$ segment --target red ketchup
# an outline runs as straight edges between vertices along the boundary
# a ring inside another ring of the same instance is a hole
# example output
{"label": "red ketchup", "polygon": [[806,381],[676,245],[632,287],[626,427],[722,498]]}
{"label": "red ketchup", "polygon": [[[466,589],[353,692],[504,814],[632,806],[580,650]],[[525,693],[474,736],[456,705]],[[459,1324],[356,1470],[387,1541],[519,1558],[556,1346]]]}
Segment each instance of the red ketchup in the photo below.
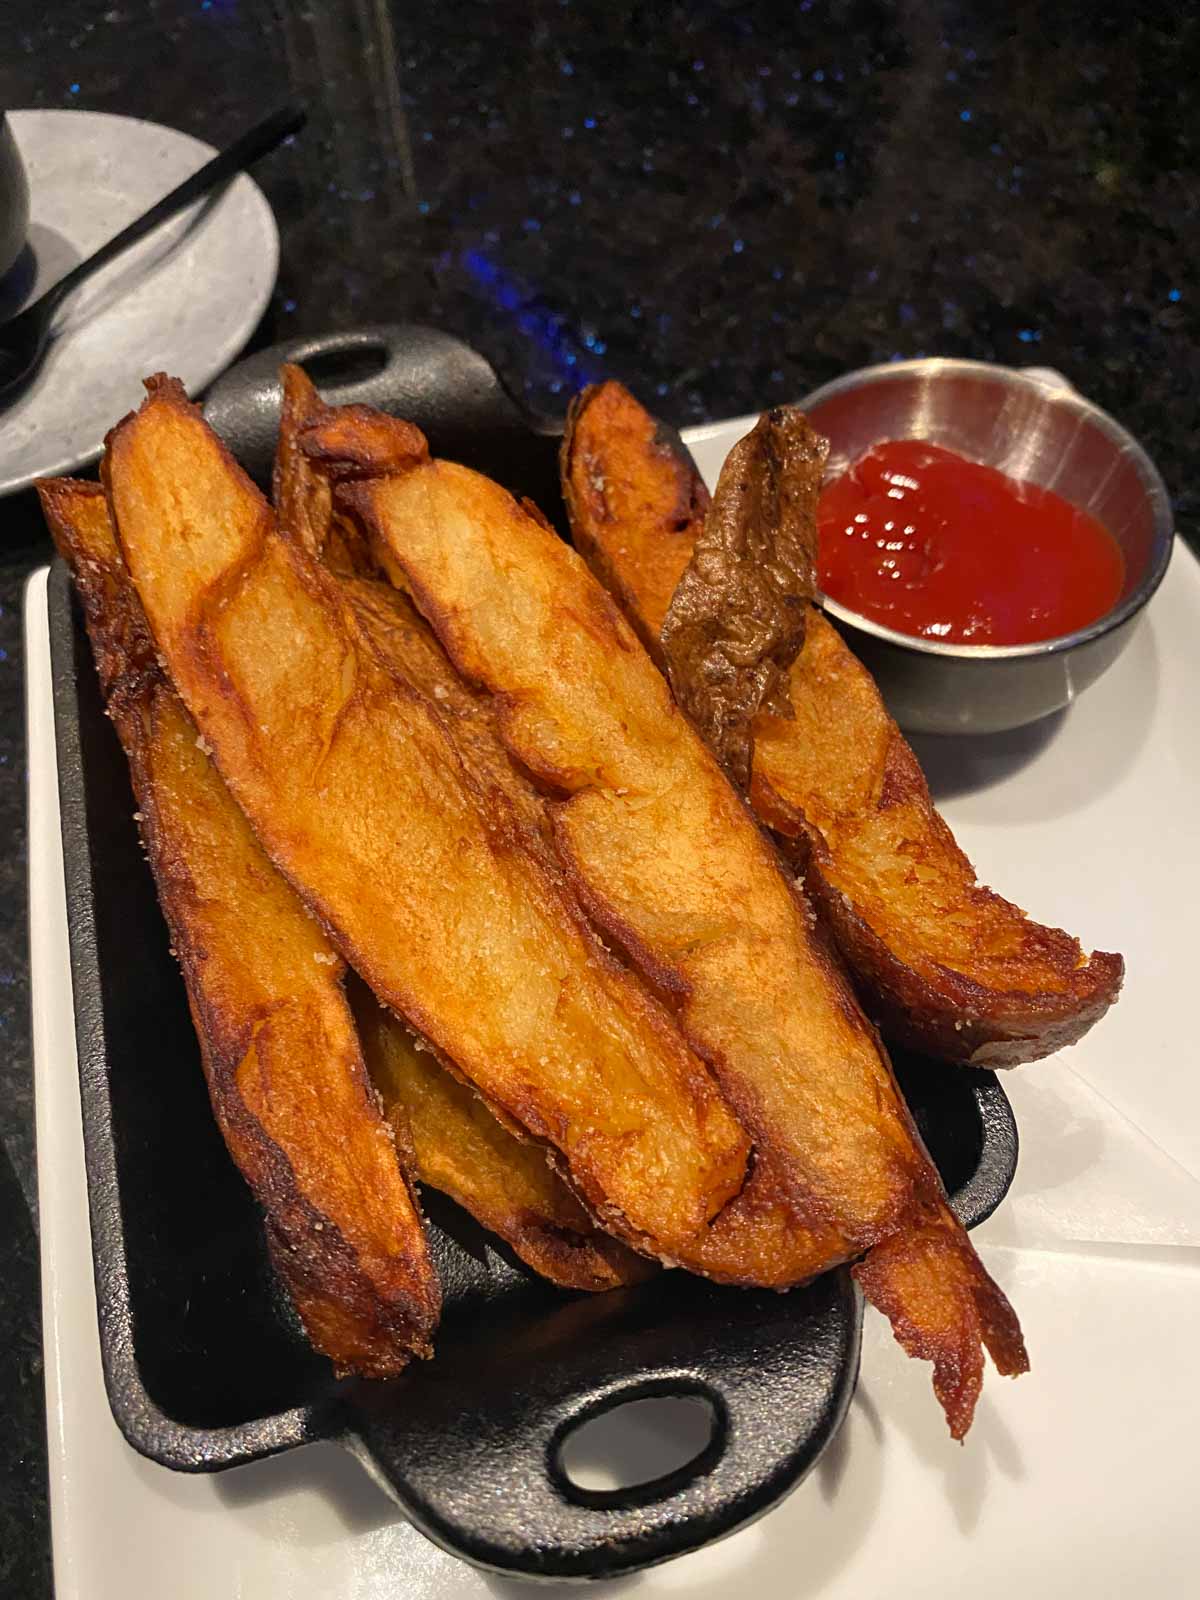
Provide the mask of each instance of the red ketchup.
{"label": "red ketchup", "polygon": [[878,443],[822,491],[818,509],[820,586],[825,594],[849,609],[900,632],[936,640],[1001,646],[1038,641],[1074,631],[1105,614],[1120,596],[1125,566],[1119,546],[1104,525],[1055,493],[923,441],[907,440]]}

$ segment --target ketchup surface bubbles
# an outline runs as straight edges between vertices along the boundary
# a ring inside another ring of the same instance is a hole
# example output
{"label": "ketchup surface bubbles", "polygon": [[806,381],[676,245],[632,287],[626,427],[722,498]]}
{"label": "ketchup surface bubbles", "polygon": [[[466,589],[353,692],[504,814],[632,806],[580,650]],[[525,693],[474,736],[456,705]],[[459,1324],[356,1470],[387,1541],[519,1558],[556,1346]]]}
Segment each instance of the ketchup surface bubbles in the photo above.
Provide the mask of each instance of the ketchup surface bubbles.
{"label": "ketchup surface bubbles", "polygon": [[850,609],[897,631],[935,640],[1000,645],[1034,642],[1068,633],[1101,617],[1118,600],[1124,580],[1124,558],[1114,538],[1101,523],[1052,491],[1013,479],[934,444],[906,440],[877,443],[840,477],[824,486],[818,506],[819,576],[823,593]]}

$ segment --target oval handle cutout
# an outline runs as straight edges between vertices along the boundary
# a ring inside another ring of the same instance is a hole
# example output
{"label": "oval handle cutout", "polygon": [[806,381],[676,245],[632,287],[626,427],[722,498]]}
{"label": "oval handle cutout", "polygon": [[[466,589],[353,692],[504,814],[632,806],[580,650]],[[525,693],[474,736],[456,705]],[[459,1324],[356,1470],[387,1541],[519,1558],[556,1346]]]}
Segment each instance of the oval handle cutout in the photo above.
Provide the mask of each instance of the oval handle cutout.
{"label": "oval handle cutout", "polygon": [[364,382],[382,372],[388,361],[388,350],[379,343],[351,343],[339,348],[329,348],[302,359],[301,363],[314,383],[324,389],[332,391]]}
{"label": "oval handle cutout", "polygon": [[574,1497],[591,1505],[613,1505],[665,1495],[714,1464],[721,1450],[723,1431],[715,1407],[706,1396],[695,1394],[639,1398],[616,1404],[572,1427],[557,1445],[555,1465],[561,1486]]}

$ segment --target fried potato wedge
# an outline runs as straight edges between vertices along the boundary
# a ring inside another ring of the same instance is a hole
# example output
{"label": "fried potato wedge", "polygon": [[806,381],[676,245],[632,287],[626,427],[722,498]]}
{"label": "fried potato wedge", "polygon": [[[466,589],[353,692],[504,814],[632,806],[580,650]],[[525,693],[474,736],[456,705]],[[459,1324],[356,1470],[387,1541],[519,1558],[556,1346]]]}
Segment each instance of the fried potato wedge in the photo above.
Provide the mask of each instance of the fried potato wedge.
{"label": "fried potato wedge", "polygon": [[570,405],[562,453],[562,485],[574,543],[624,610],[653,659],[663,666],[660,636],[663,622],[702,531],[710,503],[708,492],[679,436],[644,410],[620,384],[609,382],[583,390]]}
{"label": "fried potato wedge", "polygon": [[[548,1162],[542,1146],[519,1138],[421,1041],[351,974],[349,991],[369,1069],[387,1113],[397,1119],[397,1135],[408,1129],[420,1182],[446,1193],[510,1246],[534,1270],[565,1289],[599,1291],[642,1280],[651,1264],[601,1230]],[[343,590],[374,647],[437,705],[476,779],[503,790],[535,838],[549,833],[545,803],[517,771],[492,726],[487,697],[465,686],[412,602],[388,583],[354,575],[376,570],[358,525],[334,515],[328,478],[303,451],[299,442],[303,429],[334,418],[301,368],[283,368],[284,403],[275,470],[276,511],[281,523],[300,544],[342,575]]]}
{"label": "fried potato wedge", "polygon": [[420,1181],[451,1197],[512,1248],[527,1265],[560,1287],[597,1292],[640,1281],[654,1270],[653,1265],[601,1230],[549,1164],[541,1145],[519,1139],[506,1129],[475,1092],[440,1064],[429,1046],[418,1040],[352,975],[350,993],[369,1070],[387,1113],[410,1138]]}
{"label": "fried potato wedge", "polygon": [[801,646],[815,588],[816,505],[829,447],[797,409],[783,407],[765,413],[753,430],[735,445],[723,467],[715,495],[661,627],[661,641],[669,680],[676,699],[736,786],[744,792],[750,785],[753,718],[761,708],[789,717],[788,672]]}
{"label": "fried potato wedge", "polygon": [[234,1159],[263,1209],[272,1253],[311,1340],[342,1372],[389,1378],[415,1355],[427,1355],[440,1308],[440,1287],[427,1252],[422,1225],[391,1131],[371,1089],[342,985],[343,962],[263,853],[204,750],[202,739],[164,675],[113,535],[103,493],[98,485],[59,480],[38,486],[47,521],[79,589],[108,707],[129,760],[142,837],[183,973],[215,1116]]}
{"label": "fried potato wedge", "polygon": [[374,649],[336,579],[279,534],[269,507],[172,380],[154,379],[146,403],[110,435],[104,473],[122,550],[171,678],[266,850],[375,994],[435,1045],[501,1114],[557,1154],[563,1174],[601,1224],[652,1255],[683,1262],[709,1219],[743,1183],[748,1140],[703,1064],[689,1051],[669,1016],[602,947],[560,882],[541,868],[514,807],[473,778],[435,705]]}
{"label": "fried potato wedge", "polygon": [[[751,799],[757,813],[787,845],[853,974],[866,1010],[896,1042],[943,1059],[1001,1068],[1031,1061],[1079,1039],[1116,998],[1124,971],[1120,956],[1098,953],[1087,957],[1074,937],[1031,921],[1022,910],[978,884],[975,872],[936,810],[913,752],[884,707],[873,680],[829,622],[814,608],[789,678],[791,715],[787,720],[762,711],[755,720]],[[668,527],[675,506],[698,503],[703,488],[693,464],[675,452],[668,482],[653,420],[623,387],[609,382],[577,401],[562,451],[563,477],[574,540],[629,613],[644,638],[658,635],[666,616],[664,571],[683,570],[682,548],[697,537],[696,517],[676,531]]]}
{"label": "fried potato wedge", "polygon": [[872,679],[827,618],[813,610],[804,647],[791,672],[791,721],[763,715],[756,719],[752,801],[759,816],[792,846],[797,867],[860,984],[866,1006],[888,1038],[931,1056],[988,1067],[1016,1067],[1078,1041],[1118,997],[1125,967],[1120,955],[1100,952],[1087,956],[1074,936],[1032,921],[1022,910],[978,883],[974,869],[936,809],[916,757],[889,714]]}
{"label": "fried potato wedge", "polygon": [[[383,568],[405,582],[460,672],[493,693],[501,735],[519,761],[562,798],[554,813],[555,840],[590,914],[675,1005],[684,1035],[706,1059],[754,1140],[754,1162],[747,1186],[713,1221],[699,1265],[718,1280],[786,1287],[914,1229],[923,1230],[925,1259],[969,1264],[972,1293],[956,1302],[961,1319],[947,1332],[940,1305],[925,1318],[920,1294],[906,1295],[907,1337],[961,1375],[943,1383],[952,1428],[966,1426],[978,1392],[978,1373],[954,1355],[964,1341],[988,1342],[1002,1371],[1023,1371],[1026,1361],[1017,1320],[954,1220],[880,1048],[835,960],[826,952],[770,846],[686,719],[621,614],[578,556],[498,486],[458,465],[428,461],[340,488],[338,495],[364,524]],[[888,1303],[889,1257],[866,1280],[882,1305]]]}

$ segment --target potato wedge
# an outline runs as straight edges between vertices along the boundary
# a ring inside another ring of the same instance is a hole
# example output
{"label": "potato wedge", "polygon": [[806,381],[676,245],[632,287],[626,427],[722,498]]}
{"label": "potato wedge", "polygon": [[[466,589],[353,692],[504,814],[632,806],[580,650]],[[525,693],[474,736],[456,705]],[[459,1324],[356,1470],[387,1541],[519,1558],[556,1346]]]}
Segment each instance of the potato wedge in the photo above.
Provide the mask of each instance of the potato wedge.
{"label": "potato wedge", "polygon": [[564,1175],[605,1227],[660,1258],[685,1261],[706,1222],[743,1183],[748,1142],[705,1067],[686,1047],[670,1018],[603,949],[561,884],[540,867],[514,808],[474,779],[432,703],[374,650],[336,579],[279,536],[271,510],[172,380],[154,379],[145,405],[110,435],[104,471],[121,547],[171,678],[213,752],[218,768],[270,855],[374,992],[436,1046],[500,1113],[558,1154]]}
{"label": "potato wedge", "polygon": [[312,1342],[342,1372],[389,1378],[414,1355],[427,1355],[440,1307],[440,1288],[427,1252],[422,1224],[390,1130],[371,1089],[342,987],[344,964],[263,853],[212,765],[191,720],[163,674],[116,543],[100,486],[58,479],[38,486],[47,522],[80,592],[110,714],[128,756],[145,847],[185,981],[214,1112],[229,1149],[265,1214],[272,1254]]}
{"label": "potato wedge", "polygon": [[[550,1165],[543,1149],[502,1125],[476,1093],[439,1062],[433,1047],[419,1040],[352,975],[349,990],[371,1076],[387,1111],[409,1135],[420,1181],[446,1193],[501,1238],[533,1269],[563,1288],[599,1291],[642,1280],[652,1265],[601,1230]],[[356,575],[377,570],[357,524],[334,516],[329,480],[299,447],[302,430],[333,416],[301,368],[282,368],[284,398],[274,479],[277,516],[292,538],[342,576],[343,588],[374,647],[432,700],[450,724],[469,768],[485,785],[499,785],[535,835],[549,833],[545,804],[513,765],[492,727],[486,698],[463,684],[431,631],[405,596],[386,582]]]}
{"label": "potato wedge", "polygon": [[645,411],[620,384],[609,382],[583,390],[570,405],[562,453],[562,487],[574,543],[607,589],[614,595],[657,665],[664,666],[660,635],[670,604],[692,556],[710,506],[709,493],[680,437]]}
{"label": "potato wedge", "polygon": [[643,1280],[654,1271],[654,1265],[601,1230],[549,1164],[543,1148],[508,1131],[473,1090],[439,1063],[431,1047],[416,1038],[351,974],[350,995],[367,1064],[386,1111],[409,1136],[421,1182],[448,1195],[507,1244],[530,1267],[562,1288],[599,1292]]}
{"label": "potato wedge", "polygon": [[822,613],[813,610],[803,651],[791,670],[791,721],[762,714],[756,721],[751,800],[759,816],[790,844],[793,860],[859,982],[867,1009],[888,1038],[930,1056],[1002,1069],[1038,1059],[1079,1040],[1118,997],[1125,967],[1119,954],[1085,954],[1074,936],[1030,920],[1022,910],[979,884],[974,869],[936,809],[913,750],[888,714],[873,680]]}
{"label": "potato wedge", "polygon": [[[699,1265],[719,1280],[787,1287],[898,1236],[920,1232],[925,1259],[970,1271],[972,1293],[955,1300],[959,1320],[948,1331],[940,1304],[924,1319],[922,1295],[904,1295],[904,1311],[936,1365],[952,1429],[965,1428],[978,1392],[978,1370],[960,1360],[961,1346],[987,1344],[1002,1371],[1023,1371],[1027,1361],[1015,1317],[953,1218],[875,1036],[769,845],[687,721],[618,609],[576,554],[497,485],[453,463],[398,461],[394,474],[342,485],[336,497],[361,520],[384,569],[406,584],[460,672],[493,693],[500,734],[519,761],[562,798],[553,815],[557,846],[591,915],[674,1004],[684,1035],[706,1059],[754,1140],[754,1164],[746,1188],[713,1221]],[[908,1260],[895,1246],[864,1280],[883,1309],[901,1304],[888,1263]]]}
{"label": "potato wedge", "polygon": [[[1037,1059],[1079,1039],[1117,998],[1124,969],[1119,955],[1085,954],[1075,938],[1042,925],[977,882],[976,873],[936,810],[915,756],[885,709],[873,681],[832,625],[814,608],[789,678],[791,718],[760,712],[753,724],[754,752],[750,796],[757,814],[786,842],[809,893],[826,918],[870,1016],[898,1043],[943,1059],[1001,1068]],[[686,566],[685,546],[696,537],[698,516],[675,530],[670,523],[677,505],[700,503],[700,477],[682,452],[672,453],[667,471],[653,420],[622,386],[610,383],[588,391],[575,404],[563,450],[563,478],[574,540],[632,617],[643,638],[657,637],[667,613],[664,574]]]}

